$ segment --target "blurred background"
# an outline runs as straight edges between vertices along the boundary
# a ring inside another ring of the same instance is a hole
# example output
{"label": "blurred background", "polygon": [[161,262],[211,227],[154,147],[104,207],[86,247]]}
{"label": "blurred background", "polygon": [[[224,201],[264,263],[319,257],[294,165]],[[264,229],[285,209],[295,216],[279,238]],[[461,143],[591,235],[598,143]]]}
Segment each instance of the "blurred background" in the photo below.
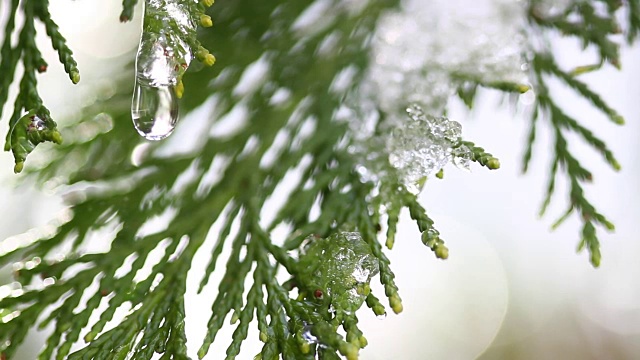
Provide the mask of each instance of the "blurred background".
{"label": "blurred background", "polygon": [[[603,262],[598,270],[591,267],[586,253],[576,254],[580,224],[574,217],[552,233],[549,225],[563,212],[567,199],[563,178],[559,178],[557,196],[544,219],[537,218],[551,161],[548,129],[541,126],[529,174],[521,175],[521,159],[529,122],[522,114],[528,104],[526,93],[514,105],[492,92],[482,92],[472,112],[454,102],[448,116],[462,123],[464,135],[501,159],[502,168],[494,173],[473,166],[470,172],[448,167],[443,181],[430,181],[421,198],[451,251],[448,261],[439,261],[418,241],[419,233],[406,214],[400,226],[394,250],[389,254],[404,304],[404,313],[381,320],[364,310],[360,321],[370,345],[360,354],[362,359],[639,359],[640,355],[640,243],[637,228],[640,224],[640,146],[637,140],[640,128],[640,47],[622,50],[622,71],[608,67],[582,78],[628,121],[623,128],[613,125],[583,101],[561,88],[554,89],[560,102],[610,145],[623,167],[617,174],[600,161],[600,156],[576,141],[571,145],[594,175],[594,183],[586,188],[587,195],[616,225],[615,233],[600,232]],[[118,20],[121,3],[109,1],[57,1],[51,9],[76,56],[83,78],[78,86],[71,85],[60,66],[52,60],[48,71],[39,77],[42,96],[55,118],[62,121],[93,101],[97,90],[115,86],[109,81],[131,63],[140,32],[140,8],[132,22],[122,25]],[[18,185],[21,176],[11,173],[13,158],[7,152],[0,154],[0,239],[44,225],[64,208],[59,197],[46,186],[39,190],[30,184]],[[189,345],[195,352],[204,333],[213,291],[196,297],[193,287],[187,303]],[[578,45],[558,39],[555,43],[562,65],[584,65]],[[229,327],[219,337],[207,359],[222,358],[232,331]],[[45,335],[35,332],[19,360],[34,359]],[[260,350],[256,331],[252,331],[239,359],[251,359]],[[41,37],[44,58],[52,59],[57,56]],[[1,283],[10,281],[7,270],[0,275]],[[0,133],[6,133],[6,117],[0,124]],[[205,264],[196,263],[191,271],[198,272]],[[47,144],[36,151],[45,154]]]}

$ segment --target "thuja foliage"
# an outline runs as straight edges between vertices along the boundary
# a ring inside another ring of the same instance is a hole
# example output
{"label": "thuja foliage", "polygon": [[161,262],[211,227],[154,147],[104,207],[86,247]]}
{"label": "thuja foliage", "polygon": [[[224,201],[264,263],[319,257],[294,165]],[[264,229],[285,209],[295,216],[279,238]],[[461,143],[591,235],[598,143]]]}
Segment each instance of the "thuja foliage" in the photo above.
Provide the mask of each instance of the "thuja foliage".
{"label": "thuja foliage", "polygon": [[[185,298],[187,275],[199,277],[201,292],[215,271],[223,273],[198,357],[205,357],[219,330],[230,321],[235,327],[226,358],[236,358],[251,326],[257,326],[263,347],[256,359],[356,358],[368,342],[358,326],[357,310],[364,304],[379,316],[386,313],[385,302],[396,313],[402,311],[402,303],[383,244],[392,249],[400,211],[406,208],[422,234],[421,240],[441,260],[450,256],[440,234],[413,192],[406,188],[390,166],[378,183],[364,181],[357,171],[358,161],[348,150],[351,141],[346,124],[333,119],[351,88],[335,91],[334,79],[344,68],[354,69],[355,85],[369,64],[369,39],[382,12],[399,6],[396,0],[370,0],[361,11],[344,11],[342,2],[332,2],[332,13],[312,31],[291,26],[312,5],[312,1],[221,1],[206,11],[217,27],[199,33],[199,41],[219,56],[217,66],[186,72],[183,79],[188,88],[180,105],[200,117],[183,122],[168,143],[143,144],[129,125],[130,79],[121,79],[118,93],[85,109],[81,117],[58,130],[37,92],[35,71],[47,70],[34,41],[34,20],[42,21],[72,81],[79,81],[76,64],[48,12],[46,0],[10,1],[13,16],[7,21],[1,59],[0,102],[4,105],[18,62],[24,70],[5,148],[13,151],[19,173],[27,156],[41,140],[60,144],[47,152],[48,164],[28,172],[40,180],[56,179],[72,186],[66,196],[72,216],[55,221],[56,231],[38,238],[19,236],[0,243],[0,266],[15,263],[11,293],[0,300],[0,354],[10,360],[32,326],[53,328],[39,359],[149,359],[157,352],[165,359],[187,359],[185,324]],[[572,131],[598,150],[615,170],[620,167],[604,142],[561,108],[549,92],[548,79],[557,77],[619,125],[623,119],[576,76],[609,64],[619,67],[619,46],[611,39],[623,30],[617,21],[623,13],[627,41],[634,41],[640,28],[639,1],[608,1],[575,1],[562,15],[539,14],[532,1],[525,33],[532,45],[524,55],[530,64],[536,102],[525,159],[525,169],[531,157],[538,121],[549,121],[555,134],[554,154],[544,211],[553,193],[557,173],[562,170],[571,182],[569,210],[556,224],[578,211],[584,222],[580,247],[588,248],[594,266],[601,260],[595,226],[614,227],[583,195],[583,185],[593,178],[569,150],[566,134]],[[600,63],[568,70],[560,68],[544,38],[553,31],[573,37],[598,50]],[[471,106],[478,87],[490,87],[506,93],[527,91],[527,85],[501,82],[486,83],[462,78],[458,95]],[[492,170],[500,166],[496,158],[471,142],[464,141],[473,161]],[[189,274],[195,254],[200,250],[209,254],[205,274]],[[283,191],[287,200],[274,216],[265,204]],[[18,42],[13,46],[10,37],[16,25],[16,12],[25,15]],[[190,141],[189,149],[168,155],[173,138]],[[164,219],[166,226],[151,233],[144,225],[156,218]],[[136,1],[125,0],[121,20],[130,19]],[[377,273],[385,294],[374,294],[369,283]],[[291,229],[283,242],[273,241],[274,229]],[[290,188],[282,189],[283,180],[296,173],[298,178]],[[330,39],[334,43],[331,52],[317,52]],[[131,309],[124,318],[113,317],[120,308]],[[288,281],[278,282],[276,274],[287,273]]]}

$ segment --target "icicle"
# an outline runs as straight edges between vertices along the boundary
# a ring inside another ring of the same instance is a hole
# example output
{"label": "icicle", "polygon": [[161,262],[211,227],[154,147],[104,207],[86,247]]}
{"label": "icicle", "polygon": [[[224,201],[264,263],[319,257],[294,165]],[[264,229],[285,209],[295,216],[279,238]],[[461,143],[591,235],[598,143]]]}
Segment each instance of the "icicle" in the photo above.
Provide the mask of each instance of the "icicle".
{"label": "icicle", "polygon": [[132,120],[137,131],[148,140],[162,140],[171,134],[175,127],[178,119],[178,99],[182,94],[182,77],[194,56],[194,52],[186,39],[195,38],[196,21],[183,3],[175,0],[147,0],[145,4],[143,30],[136,58],[136,77],[131,109]]}

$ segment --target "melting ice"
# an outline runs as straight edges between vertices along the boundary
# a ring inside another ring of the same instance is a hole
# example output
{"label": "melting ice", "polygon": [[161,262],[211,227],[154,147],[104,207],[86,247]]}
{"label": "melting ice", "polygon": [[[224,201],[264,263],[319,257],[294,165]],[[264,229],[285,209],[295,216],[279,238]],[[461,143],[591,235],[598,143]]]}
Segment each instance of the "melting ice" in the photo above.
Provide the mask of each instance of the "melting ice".
{"label": "melting ice", "polygon": [[301,279],[307,279],[313,283],[306,286],[317,286],[331,301],[329,305],[334,309],[348,312],[355,311],[361,306],[365,299],[364,286],[369,284],[371,278],[377,274],[379,270],[377,260],[372,253],[370,248],[358,232],[341,232],[324,239],[313,239],[300,259],[300,264]]}
{"label": "melting ice", "polygon": [[131,109],[132,120],[137,131],[148,140],[160,140],[169,136],[174,129],[178,118],[178,93],[176,87],[180,86],[182,76],[193,58],[193,51],[185,39],[195,36],[196,26],[196,20],[191,16],[189,11],[180,2],[173,0],[147,0],[145,4],[143,30],[136,58],[136,78]]}
{"label": "melting ice", "polygon": [[412,186],[423,178],[439,170],[452,160],[453,149],[458,147],[461,140],[461,125],[444,117],[436,117],[425,114],[421,107],[413,105],[406,110],[411,120],[405,122],[403,126],[395,128],[387,140],[387,148],[390,164],[397,169],[401,180],[408,186]]}

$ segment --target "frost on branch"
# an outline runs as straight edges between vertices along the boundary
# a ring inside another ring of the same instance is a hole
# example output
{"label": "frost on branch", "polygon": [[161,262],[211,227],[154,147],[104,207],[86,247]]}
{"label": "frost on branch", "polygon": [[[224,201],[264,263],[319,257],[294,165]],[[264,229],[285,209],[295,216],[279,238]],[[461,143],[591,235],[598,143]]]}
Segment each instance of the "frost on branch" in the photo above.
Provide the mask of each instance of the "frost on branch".
{"label": "frost on branch", "polygon": [[308,283],[303,284],[303,288],[307,291],[307,297],[324,305],[331,307],[333,311],[345,311],[352,313],[359,309],[370,291],[369,285],[371,278],[379,272],[378,263],[367,244],[358,232],[339,232],[325,239],[310,238],[310,242],[305,249],[298,264],[300,270],[299,275],[301,279],[309,279]]}

